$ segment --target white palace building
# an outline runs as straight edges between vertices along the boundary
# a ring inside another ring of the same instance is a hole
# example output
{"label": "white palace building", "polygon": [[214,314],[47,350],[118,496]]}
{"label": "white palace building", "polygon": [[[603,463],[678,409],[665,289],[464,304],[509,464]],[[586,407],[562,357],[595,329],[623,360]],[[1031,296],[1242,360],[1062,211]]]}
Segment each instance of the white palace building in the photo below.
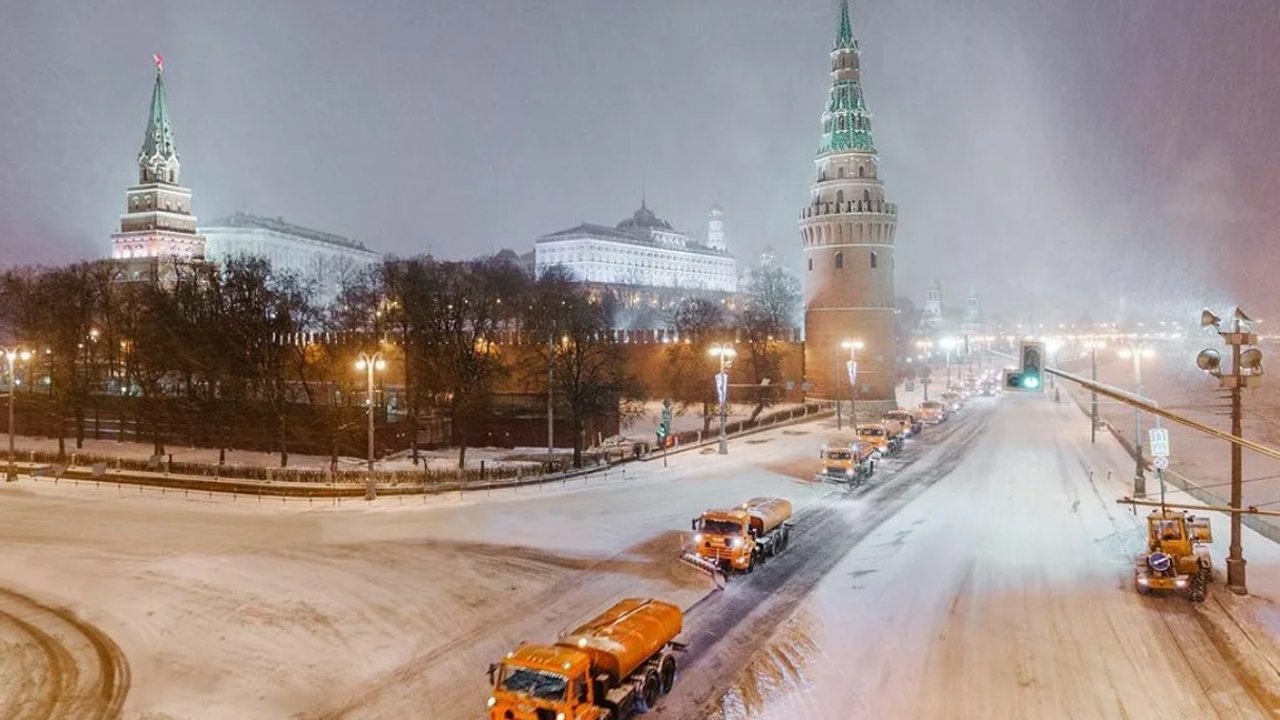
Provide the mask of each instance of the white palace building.
{"label": "white palace building", "polygon": [[710,210],[706,243],[696,240],[689,234],[677,231],[668,222],[657,217],[642,199],[642,205],[632,216],[611,227],[586,223],[541,237],[535,241],[534,269],[539,277],[549,267],[560,265],[570,270],[579,281],[591,283],[728,292],[736,292],[739,286],[735,258],[726,251],[722,209],[717,205]]}

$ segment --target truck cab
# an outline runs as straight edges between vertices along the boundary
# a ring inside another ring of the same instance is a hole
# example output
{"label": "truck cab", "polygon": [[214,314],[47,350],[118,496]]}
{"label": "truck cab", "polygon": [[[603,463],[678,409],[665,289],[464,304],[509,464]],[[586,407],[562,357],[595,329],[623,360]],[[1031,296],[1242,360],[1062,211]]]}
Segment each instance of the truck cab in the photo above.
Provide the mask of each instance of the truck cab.
{"label": "truck cab", "polygon": [[910,436],[918,434],[923,430],[923,424],[917,416],[911,412],[905,409],[900,408],[886,412],[882,417],[882,421],[888,424],[897,424],[905,435]]}
{"label": "truck cab", "polygon": [[874,473],[874,463],[879,454],[872,446],[853,435],[831,437],[821,447],[819,453],[821,464],[820,478],[855,484],[859,484]]}
{"label": "truck cab", "polygon": [[597,689],[590,680],[591,668],[590,657],[585,653],[558,645],[548,646],[525,644],[512,651],[500,662],[490,667],[490,678],[494,688],[488,703],[490,720],[597,720],[604,717],[604,710],[596,705],[594,695]]}
{"label": "truck cab", "polygon": [[874,448],[882,454],[895,454],[901,449],[902,444],[897,432],[893,431],[882,423],[866,423],[857,425],[856,432],[858,438]]}
{"label": "truck cab", "polygon": [[755,541],[746,512],[738,509],[731,510],[708,510],[692,521],[692,528],[695,533],[694,544],[698,555],[726,569],[745,570],[751,568]]}
{"label": "truck cab", "polygon": [[926,401],[919,404],[919,411],[922,421],[926,424],[937,424],[943,422],[946,418],[948,413],[943,403],[936,401]]}

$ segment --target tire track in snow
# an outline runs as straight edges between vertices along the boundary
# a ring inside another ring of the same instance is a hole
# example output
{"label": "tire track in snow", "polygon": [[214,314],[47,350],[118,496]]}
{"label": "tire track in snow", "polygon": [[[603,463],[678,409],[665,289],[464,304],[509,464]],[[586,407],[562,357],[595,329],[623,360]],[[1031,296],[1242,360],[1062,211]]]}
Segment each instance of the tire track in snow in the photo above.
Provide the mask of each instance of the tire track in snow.
{"label": "tire track in snow", "polygon": [[34,682],[17,684],[23,694],[6,698],[0,710],[13,706],[22,711],[21,718],[88,718],[92,720],[114,720],[120,717],[130,685],[129,664],[118,646],[99,629],[83,621],[67,610],[46,605],[17,592],[0,588],[0,628],[7,628],[38,648],[43,659],[37,667],[26,666],[22,675],[34,678]]}

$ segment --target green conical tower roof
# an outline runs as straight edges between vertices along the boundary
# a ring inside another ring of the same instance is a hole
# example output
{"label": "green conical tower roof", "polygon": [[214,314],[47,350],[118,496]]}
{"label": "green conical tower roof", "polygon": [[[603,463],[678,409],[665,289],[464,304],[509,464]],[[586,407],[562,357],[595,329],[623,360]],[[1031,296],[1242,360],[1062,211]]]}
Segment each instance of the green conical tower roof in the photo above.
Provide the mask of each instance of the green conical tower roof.
{"label": "green conical tower roof", "polygon": [[822,116],[823,134],[819,150],[819,155],[845,151],[863,151],[874,152],[874,145],[871,133],[871,118],[864,101],[858,57],[858,44],[853,35],[848,0],[841,0],[835,46],[832,52],[833,79],[827,103]]}
{"label": "green conical tower roof", "polygon": [[163,61],[156,55],[156,74],[150,108],[150,113],[147,127],[139,157],[140,164],[152,164],[157,158],[166,161],[177,160],[178,156],[169,114],[163,77]]}
{"label": "green conical tower roof", "polygon": [[835,49],[850,48],[848,49],[856,48],[856,42],[853,36],[852,24],[847,0],[841,0],[839,21],[835,43]]}

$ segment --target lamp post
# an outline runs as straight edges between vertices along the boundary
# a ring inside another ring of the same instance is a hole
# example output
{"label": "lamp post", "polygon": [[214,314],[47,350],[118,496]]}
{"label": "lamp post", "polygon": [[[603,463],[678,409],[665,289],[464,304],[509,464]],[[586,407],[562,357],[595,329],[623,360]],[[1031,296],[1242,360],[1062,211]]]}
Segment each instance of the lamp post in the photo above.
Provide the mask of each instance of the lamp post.
{"label": "lamp post", "polygon": [[[1201,327],[1212,326],[1232,351],[1232,365],[1230,373],[1222,371],[1219,353],[1215,350],[1207,349],[1198,354],[1196,361],[1201,370],[1218,378],[1220,388],[1229,390],[1231,401],[1231,434],[1237,438],[1242,436],[1242,389],[1257,384],[1262,374],[1262,352],[1254,346],[1242,351],[1242,346],[1258,344],[1258,338],[1252,328],[1252,320],[1240,309],[1236,307],[1230,327],[1222,328],[1221,319],[1206,309],[1201,314]],[[1227,570],[1227,586],[1234,594],[1247,594],[1246,563],[1242,553],[1242,526],[1243,491],[1241,446],[1233,441],[1231,445],[1231,531]]]}
{"label": "lamp post", "polygon": [[368,412],[367,437],[367,468],[366,501],[373,501],[376,497],[374,478],[375,427],[374,422],[374,372],[385,370],[386,363],[381,352],[367,353],[361,351],[355,364],[356,370],[366,372],[366,388]]}
{"label": "lamp post", "polygon": [[15,445],[15,393],[18,382],[15,371],[15,365],[17,361],[27,362],[31,356],[30,352],[22,349],[0,347],[0,353],[6,358],[6,369],[8,378],[8,463],[6,479],[9,483],[17,480]]}
{"label": "lamp post", "polygon": [[[1089,349],[1091,362],[1091,379],[1096,385],[1097,381],[1097,349],[1106,347],[1105,341],[1091,338],[1085,342],[1085,346]],[[1098,426],[1098,402],[1096,389],[1091,392],[1091,408],[1090,412],[1091,422],[1091,444],[1096,443],[1096,433]]]}
{"label": "lamp post", "polygon": [[863,348],[865,346],[862,340],[859,339],[843,340],[842,347],[849,350],[849,359],[846,367],[849,381],[850,391],[850,425],[856,430],[857,426],[856,421],[856,375],[857,371],[856,358],[856,351]]}
{"label": "lamp post", "polygon": [[728,378],[727,371],[731,364],[732,358],[736,356],[736,351],[726,342],[712,347],[710,351],[711,355],[719,358],[719,372],[715,378],[716,385],[719,402],[720,426],[719,437],[719,454],[728,454],[728,447],[726,431]]}
{"label": "lamp post", "polygon": [[932,340],[917,340],[916,347],[924,352],[925,358],[924,373],[921,379],[924,395],[924,401],[928,402],[929,371],[931,367],[932,352],[932,348],[934,344]]}
{"label": "lamp post", "polygon": [[[1132,359],[1135,381],[1135,394],[1141,396],[1143,392],[1141,370],[1141,359],[1154,357],[1154,351],[1150,346],[1130,340],[1127,347],[1122,347],[1119,351],[1120,357],[1124,359]],[[1141,411],[1135,407],[1135,458],[1134,497],[1139,498],[1145,497],[1145,470],[1143,460],[1143,445],[1141,415]]]}
{"label": "lamp post", "polygon": [[946,351],[946,370],[947,374],[946,387],[950,390],[951,384],[951,358],[952,352],[957,345],[957,340],[952,337],[946,337],[939,341],[940,346]]}

